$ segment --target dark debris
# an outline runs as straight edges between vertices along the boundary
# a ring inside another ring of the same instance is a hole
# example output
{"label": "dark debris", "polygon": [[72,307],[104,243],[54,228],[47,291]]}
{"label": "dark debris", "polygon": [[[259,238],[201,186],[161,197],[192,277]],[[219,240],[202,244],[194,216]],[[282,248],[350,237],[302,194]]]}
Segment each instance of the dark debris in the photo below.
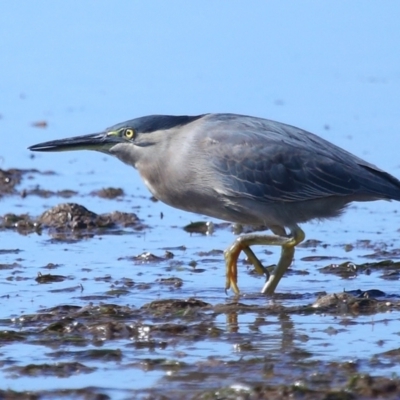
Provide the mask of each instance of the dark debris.
{"label": "dark debris", "polygon": [[[373,298],[374,292],[344,293],[322,296],[315,305],[287,307],[278,304],[261,302],[251,305],[235,302],[213,306],[197,298],[156,300],[138,308],[107,303],[80,307],[76,305],[66,305],[40,310],[36,315],[26,315],[9,322],[10,330],[0,332],[0,343],[21,342],[44,346],[47,356],[54,362],[24,364],[20,363],[10,365],[5,368],[10,377],[22,375],[36,377],[54,376],[62,378],[79,374],[89,374],[95,370],[89,363],[96,362],[117,364],[133,373],[137,368],[163,372],[174,371],[173,375],[166,375],[162,386],[127,392],[125,398],[178,399],[261,399],[265,398],[296,399],[397,399],[400,395],[400,380],[362,374],[362,366],[352,362],[329,362],[312,360],[312,354],[297,346],[301,337],[293,336],[293,326],[290,322],[290,314],[320,313],[341,316],[385,311],[399,307],[400,300],[387,301]],[[189,345],[188,350],[214,341],[217,346],[219,341],[229,344],[240,353],[236,359],[231,357],[227,363],[223,358],[209,357],[192,364],[164,356],[163,350],[173,350],[179,343]],[[276,315],[281,322],[281,337],[282,353],[265,353],[263,357],[257,357],[259,337],[258,330],[269,321],[272,315]],[[377,355],[373,362],[389,362],[398,363],[400,351],[395,349]],[[238,332],[238,316],[246,313],[255,320],[248,329]],[[59,396],[59,391],[39,392],[40,398]],[[221,314],[226,316],[226,329],[222,327],[217,318]],[[0,398],[13,398],[13,392],[0,392]],[[95,392],[107,395],[107,389],[96,388]],[[150,353],[148,357],[144,353],[139,357],[133,350]],[[225,383],[232,380],[228,377],[234,377],[235,384],[230,386]],[[25,398],[21,391],[15,398]],[[93,387],[86,394],[92,393]]]}
{"label": "dark debris", "polygon": [[120,188],[116,188],[111,187],[107,188],[104,188],[100,190],[92,192],[91,194],[98,197],[106,199],[113,199],[124,196],[124,190]]}
{"label": "dark debris", "polygon": [[0,217],[0,229],[15,229],[18,233],[26,235],[33,233],[41,234],[45,228],[50,235],[59,240],[79,239],[99,234],[104,234],[110,231],[115,232],[122,228],[131,228],[136,231],[140,231],[147,228],[134,213],[126,213],[117,211],[107,214],[97,214],[76,203],[62,203],[46,211],[38,218],[33,218],[26,214],[19,215],[8,213]]}
{"label": "dark debris", "polygon": [[11,195],[17,193],[16,188],[20,183],[23,175],[28,172],[33,171],[14,169],[4,170],[0,169],[0,198],[6,195]]}

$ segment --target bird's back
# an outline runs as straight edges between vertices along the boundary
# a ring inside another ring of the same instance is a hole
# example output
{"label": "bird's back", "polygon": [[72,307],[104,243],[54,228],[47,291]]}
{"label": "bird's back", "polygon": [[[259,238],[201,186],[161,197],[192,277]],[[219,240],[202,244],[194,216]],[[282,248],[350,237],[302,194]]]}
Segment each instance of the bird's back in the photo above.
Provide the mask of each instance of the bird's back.
{"label": "bird's back", "polygon": [[294,202],[312,200],[332,196],[347,196],[356,200],[395,199],[400,201],[400,181],[377,167],[313,134],[292,126],[264,119],[230,114],[208,114],[204,119],[206,136],[211,139],[207,146],[212,161],[217,172],[230,182],[232,194],[255,197],[260,201]]}

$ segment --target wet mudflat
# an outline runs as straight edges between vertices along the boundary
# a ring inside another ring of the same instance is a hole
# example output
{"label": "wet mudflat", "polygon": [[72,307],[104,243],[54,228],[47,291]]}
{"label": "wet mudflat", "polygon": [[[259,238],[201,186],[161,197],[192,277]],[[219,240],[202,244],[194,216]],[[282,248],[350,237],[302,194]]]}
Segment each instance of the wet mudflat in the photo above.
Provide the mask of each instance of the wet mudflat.
{"label": "wet mudflat", "polygon": [[[128,399],[133,398],[178,399],[294,398],[303,399],[396,399],[400,397],[400,299],[399,295],[400,253],[398,242],[400,219],[394,204],[382,202],[354,207],[340,220],[305,225],[307,240],[299,247],[294,264],[271,299],[257,294],[264,282],[242,258],[239,267],[239,283],[242,293],[239,297],[224,293],[225,271],[222,252],[235,237],[230,224],[176,211],[155,201],[144,191],[130,191],[123,187],[101,187],[90,175],[79,178],[85,183],[73,185],[60,171],[42,171],[33,169],[0,171],[0,194],[3,206],[0,221],[2,283],[0,325],[0,374],[8,383],[0,393],[0,398],[37,399]],[[266,266],[277,260],[279,249],[260,247],[255,249]]]}

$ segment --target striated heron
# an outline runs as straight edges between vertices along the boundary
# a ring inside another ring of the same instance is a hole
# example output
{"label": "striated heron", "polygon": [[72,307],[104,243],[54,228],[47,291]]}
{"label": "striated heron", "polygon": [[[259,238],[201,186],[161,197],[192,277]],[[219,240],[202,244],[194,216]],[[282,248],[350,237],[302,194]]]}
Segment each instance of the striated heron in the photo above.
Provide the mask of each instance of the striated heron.
{"label": "striated heron", "polygon": [[[33,151],[95,150],[112,155],[138,170],[146,186],[157,199],[171,206],[187,211],[198,213],[236,223],[268,227],[274,235],[248,234],[239,236],[225,252],[226,268],[226,289],[231,288],[238,295],[237,276],[237,261],[242,250],[259,273],[266,275],[267,279],[261,293],[273,294],[281,278],[293,260],[295,246],[305,239],[305,234],[297,224],[311,220],[337,217],[352,201],[395,200],[400,201],[400,181],[386,172],[313,134],[292,126],[269,120],[247,116],[231,114],[205,114],[197,116],[178,116],[154,115],[133,119],[113,126],[100,133],[93,134],[46,142],[29,147]],[[251,250],[252,245],[281,245],[281,257],[270,274]]]}

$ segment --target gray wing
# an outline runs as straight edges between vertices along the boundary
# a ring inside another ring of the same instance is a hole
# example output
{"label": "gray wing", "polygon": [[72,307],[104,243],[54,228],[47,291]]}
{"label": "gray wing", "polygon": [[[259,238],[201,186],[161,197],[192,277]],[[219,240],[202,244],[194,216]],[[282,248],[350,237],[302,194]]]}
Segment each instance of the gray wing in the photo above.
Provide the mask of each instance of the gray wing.
{"label": "gray wing", "polygon": [[225,123],[218,129],[210,132],[210,137],[214,143],[209,149],[210,157],[217,172],[222,178],[224,189],[231,195],[248,197],[266,201],[295,202],[335,196],[352,196],[359,199],[375,199],[379,198],[400,200],[400,183],[397,179],[374,166],[317,136],[294,127],[271,121],[248,117],[248,122],[243,123],[243,117],[240,117],[240,123],[231,120],[231,128]]}

